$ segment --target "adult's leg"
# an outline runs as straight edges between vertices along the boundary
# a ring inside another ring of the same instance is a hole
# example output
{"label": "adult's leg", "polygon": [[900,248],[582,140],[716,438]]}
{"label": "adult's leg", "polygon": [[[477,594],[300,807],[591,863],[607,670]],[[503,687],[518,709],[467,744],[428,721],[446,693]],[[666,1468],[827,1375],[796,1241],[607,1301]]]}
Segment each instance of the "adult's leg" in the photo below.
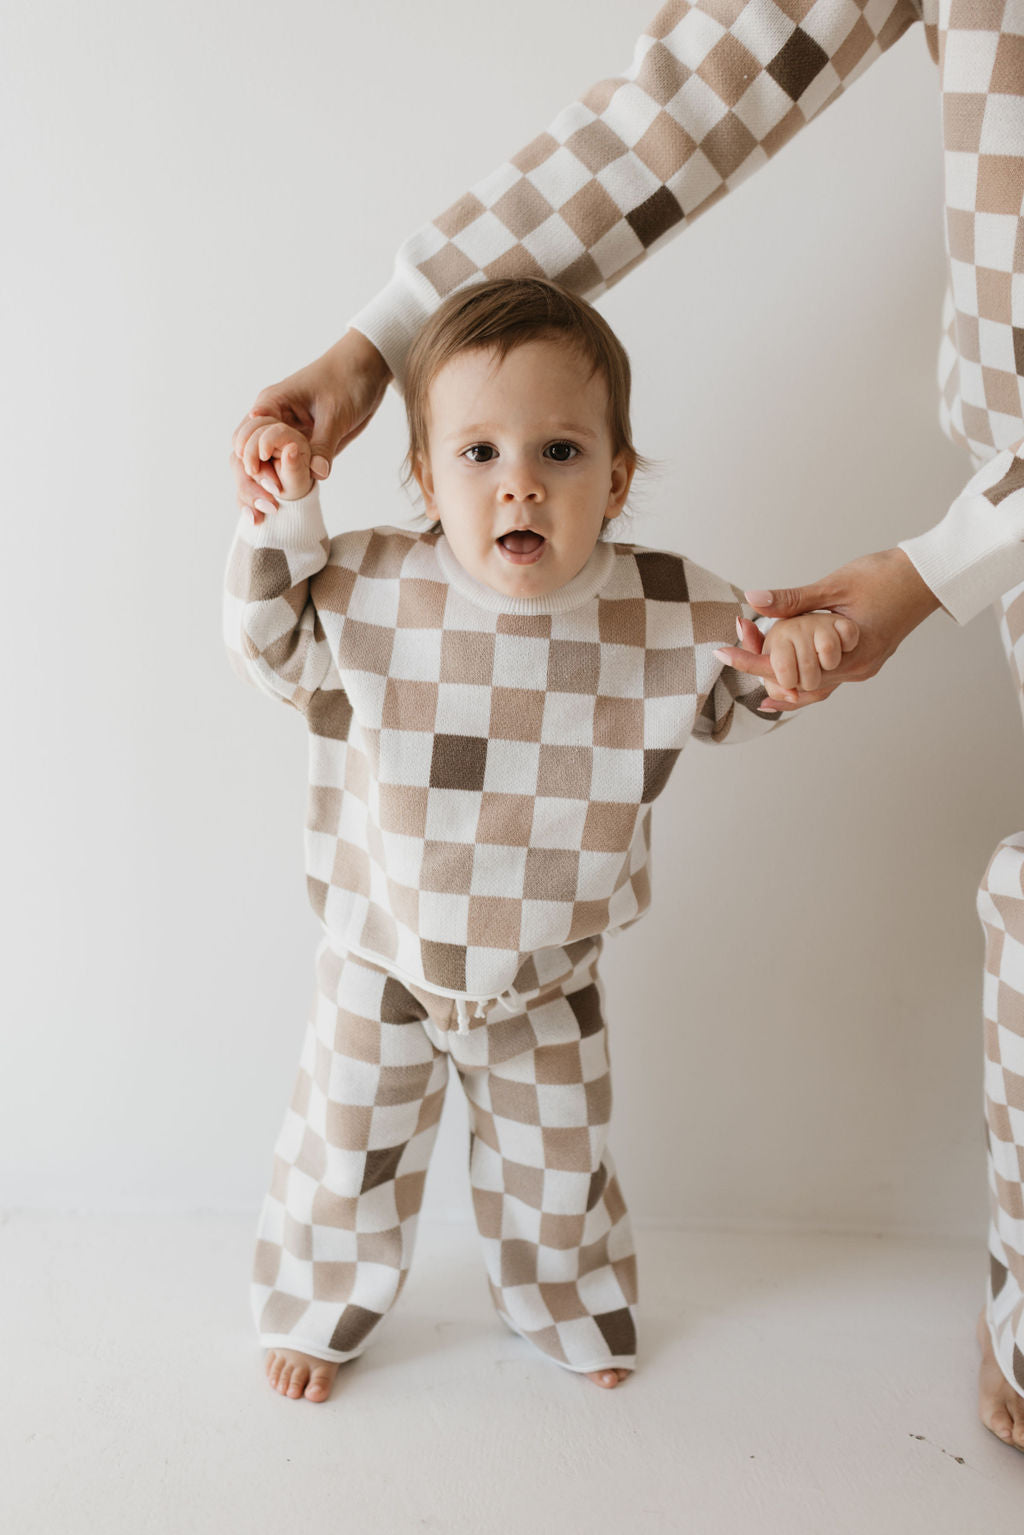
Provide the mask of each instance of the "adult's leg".
{"label": "adult's leg", "polygon": [[340,1362],[362,1354],[375,1327],[397,1299],[409,1271],[428,1164],[437,1132],[448,1074],[447,1058],[430,1041],[422,1025],[426,1010],[399,982],[382,970],[352,957],[341,959],[322,943],[317,955],[317,987],[292,1098],[276,1144],[272,1182],[260,1215],[251,1289],[252,1310],[262,1343]]}
{"label": "adult's leg", "polygon": [[[984,986],[985,1102],[989,1204],[988,1240],[990,1268],[986,1299],[986,1316],[995,1356],[1003,1375],[1018,1393],[1024,1393],[1024,832],[1004,837],[991,857],[978,891],[978,908],[986,943]],[[1015,681],[1024,698],[1024,585],[1005,594],[997,608],[1002,640]]]}
{"label": "adult's leg", "polygon": [[523,999],[523,1011],[508,1018],[492,1009],[487,1025],[450,1038],[451,1052],[468,1100],[470,1127],[469,1168],[476,1219],[483,1242],[489,1289],[495,1308],[510,1327],[557,1362],[577,1372],[635,1368],[637,1277],[633,1232],[607,1141],[612,1098],[608,1041],[593,946],[583,945],[589,957],[574,966],[563,983]]}

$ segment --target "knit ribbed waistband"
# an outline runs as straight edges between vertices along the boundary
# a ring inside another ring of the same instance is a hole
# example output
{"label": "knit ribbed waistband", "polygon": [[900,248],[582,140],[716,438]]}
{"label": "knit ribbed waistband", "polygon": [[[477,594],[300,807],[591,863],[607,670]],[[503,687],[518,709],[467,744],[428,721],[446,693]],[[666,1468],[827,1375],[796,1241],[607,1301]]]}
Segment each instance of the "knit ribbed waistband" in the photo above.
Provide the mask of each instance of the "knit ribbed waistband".
{"label": "knit ribbed waistband", "polygon": [[[523,959],[517,972],[517,979],[532,961],[538,983],[523,987],[511,985],[499,994],[474,994],[432,985],[420,977],[411,976],[382,957],[353,946],[341,944],[325,929],[320,948],[326,946],[340,959],[351,958],[393,977],[426,1007],[433,1022],[443,1032],[450,1030],[454,1022],[457,1034],[469,1034],[472,1020],[487,1024],[494,1009],[509,1017],[517,1015],[546,993],[570,994],[591,982],[591,973],[602,949],[602,935],[593,936],[583,951],[574,957],[566,946],[544,950]],[[429,999],[447,1000],[451,1004],[447,1012],[438,1012],[429,1006]],[[563,956],[564,964],[559,965],[557,956]]]}

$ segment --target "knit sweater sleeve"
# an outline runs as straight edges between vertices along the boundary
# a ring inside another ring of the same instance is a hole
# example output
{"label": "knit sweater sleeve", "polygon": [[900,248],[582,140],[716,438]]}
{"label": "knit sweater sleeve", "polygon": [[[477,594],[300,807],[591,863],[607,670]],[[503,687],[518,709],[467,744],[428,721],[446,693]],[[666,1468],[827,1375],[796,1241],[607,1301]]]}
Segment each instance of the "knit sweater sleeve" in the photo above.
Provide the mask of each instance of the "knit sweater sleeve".
{"label": "knit sweater sleeve", "polygon": [[695,740],[711,744],[737,744],[771,732],[790,718],[786,713],[758,712],[767,695],[761,678],[723,664],[714,653],[719,647],[736,645],[736,620],[741,616],[751,619],[764,635],[778,621],[758,615],[743,599],[742,590],[684,555],[682,565],[687,595],[687,617],[697,698],[692,734]]}
{"label": "knit sweater sleeve", "polygon": [[559,113],[550,126],[407,239],[397,252],[392,280],[348,322],[373,342],[390,366],[400,391],[408,347],[420,326],[450,292],[490,276],[547,275],[592,301],[760,167],[861,75],[920,15],[912,0],[819,0],[796,22],[772,0],[667,0],[636,43],[632,63],[624,73],[601,80]]}
{"label": "knit sweater sleeve", "polygon": [[255,528],[244,515],[240,518],[227,563],[223,593],[223,633],[232,669],[264,692],[305,712],[313,695],[324,683],[332,664],[329,644],[314,601],[313,583],[327,565],[330,543],[321,513],[318,489],[316,485],[304,500],[282,503],[279,510]]}
{"label": "knit sweater sleeve", "polygon": [[[721,666],[702,707],[695,720],[694,739],[709,744],[741,744],[769,733],[788,721],[792,717],[785,713],[759,712],[759,707],[768,696],[760,679],[730,666]],[[776,621],[763,619],[745,604],[737,604],[737,613],[752,619],[764,633]],[[736,643],[725,638],[721,643]]]}
{"label": "knit sweater sleeve", "polygon": [[941,520],[926,533],[899,543],[921,576],[956,621],[964,624],[994,600],[1024,582],[1024,35],[1020,5],[990,6],[983,0],[962,0],[952,7],[939,0],[924,0],[925,35],[940,75],[948,280],[938,361],[941,425],[947,436],[970,452],[976,470]]}

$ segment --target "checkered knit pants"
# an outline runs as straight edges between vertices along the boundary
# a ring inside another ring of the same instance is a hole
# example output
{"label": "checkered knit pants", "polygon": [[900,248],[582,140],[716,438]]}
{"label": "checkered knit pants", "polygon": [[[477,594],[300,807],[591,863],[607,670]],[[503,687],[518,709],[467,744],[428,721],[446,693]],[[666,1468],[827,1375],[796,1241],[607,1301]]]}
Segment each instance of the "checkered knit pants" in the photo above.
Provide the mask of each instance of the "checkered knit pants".
{"label": "checkered knit pants", "polygon": [[[991,857],[978,892],[978,909],[985,937],[984,1013],[984,1083],[989,1201],[988,1243],[990,1262],[986,1312],[996,1358],[1006,1379],[1024,1395],[1024,831],[1004,838]],[[1024,584],[1006,593],[997,606],[1002,641],[1024,705]]]}
{"label": "checkered knit pants", "polygon": [[600,938],[533,955],[519,973],[514,1012],[492,1004],[459,1033],[456,1002],[405,984],[366,960],[339,956],[323,941],[316,955],[317,986],[294,1091],[276,1146],[272,1184],[261,1210],[251,1292],[253,1311],[262,1344],[293,1348],[324,1359],[345,1361],[362,1353],[399,1294],[409,1270],[429,1159],[435,1141],[451,1060],[465,1092],[469,1118],[469,1173],[490,1294],[502,1320],[551,1359],[576,1372],[635,1365],[636,1263],[631,1225],[606,1140],[611,1108],[610,1062],[597,969]]}

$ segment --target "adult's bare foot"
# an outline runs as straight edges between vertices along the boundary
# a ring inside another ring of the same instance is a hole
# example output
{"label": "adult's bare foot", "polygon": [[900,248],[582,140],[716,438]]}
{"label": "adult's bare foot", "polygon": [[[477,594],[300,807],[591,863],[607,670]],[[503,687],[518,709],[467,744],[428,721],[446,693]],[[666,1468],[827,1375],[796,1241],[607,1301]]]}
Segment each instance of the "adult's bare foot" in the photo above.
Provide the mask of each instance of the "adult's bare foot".
{"label": "adult's bare foot", "polygon": [[979,1373],[978,1402],[979,1416],[984,1426],[1004,1442],[1024,1452],[1024,1399],[1008,1383],[996,1361],[983,1307],[979,1315],[976,1331],[982,1354],[982,1359]]}

